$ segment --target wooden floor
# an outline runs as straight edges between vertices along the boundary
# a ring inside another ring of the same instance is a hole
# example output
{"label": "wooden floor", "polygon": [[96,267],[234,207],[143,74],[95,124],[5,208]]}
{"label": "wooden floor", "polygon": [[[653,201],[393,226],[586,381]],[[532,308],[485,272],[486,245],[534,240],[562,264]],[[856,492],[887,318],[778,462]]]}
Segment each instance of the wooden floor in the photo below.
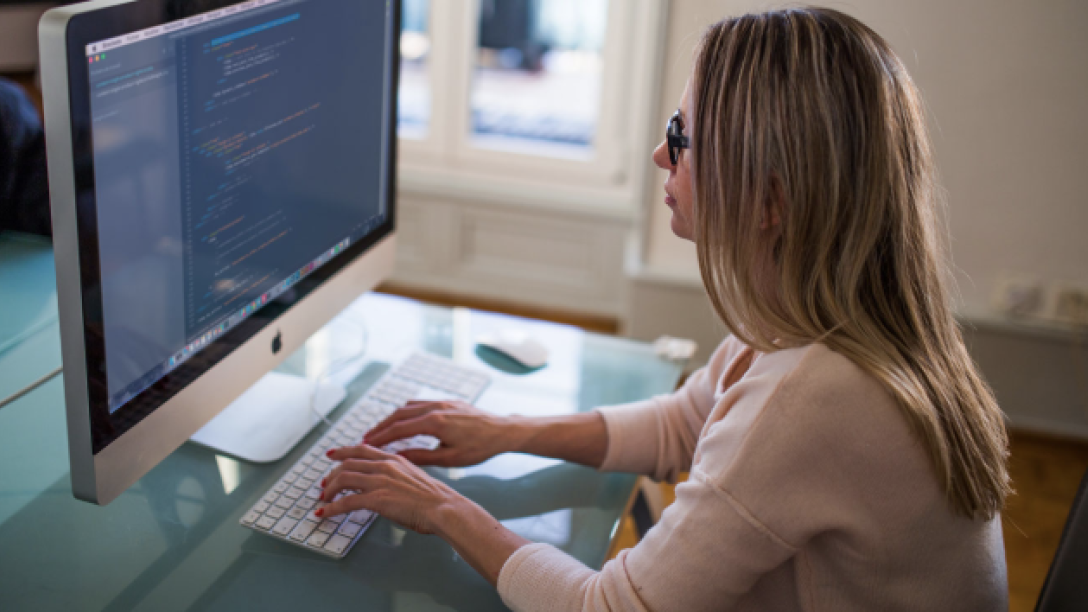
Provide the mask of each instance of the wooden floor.
{"label": "wooden floor", "polygon": [[1011,442],[1010,470],[1017,493],[1009,499],[1003,518],[1004,535],[1010,588],[1010,612],[1032,612],[1058,543],[1080,481],[1088,466],[1088,443],[1064,441],[1014,431]]}

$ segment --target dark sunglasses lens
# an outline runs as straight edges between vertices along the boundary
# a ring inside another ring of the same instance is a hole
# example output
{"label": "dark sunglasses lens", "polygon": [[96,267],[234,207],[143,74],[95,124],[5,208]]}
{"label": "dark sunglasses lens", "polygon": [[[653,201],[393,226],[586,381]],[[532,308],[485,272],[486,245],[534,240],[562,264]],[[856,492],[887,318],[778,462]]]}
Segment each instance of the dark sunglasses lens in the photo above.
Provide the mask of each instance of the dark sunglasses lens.
{"label": "dark sunglasses lens", "polygon": [[677,165],[678,161],[678,148],[674,144],[674,137],[681,134],[678,123],[678,114],[674,114],[666,126],[666,141],[669,155],[672,165]]}

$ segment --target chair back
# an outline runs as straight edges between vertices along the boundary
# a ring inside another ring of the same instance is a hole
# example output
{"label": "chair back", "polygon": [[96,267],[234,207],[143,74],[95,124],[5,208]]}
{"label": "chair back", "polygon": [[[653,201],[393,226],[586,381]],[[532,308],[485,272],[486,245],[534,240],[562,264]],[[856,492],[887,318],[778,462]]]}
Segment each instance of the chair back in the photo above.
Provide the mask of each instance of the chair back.
{"label": "chair back", "polygon": [[1080,611],[1088,610],[1088,472],[1086,472],[1075,498],[1063,531],[1055,557],[1051,565],[1035,609],[1036,612]]}

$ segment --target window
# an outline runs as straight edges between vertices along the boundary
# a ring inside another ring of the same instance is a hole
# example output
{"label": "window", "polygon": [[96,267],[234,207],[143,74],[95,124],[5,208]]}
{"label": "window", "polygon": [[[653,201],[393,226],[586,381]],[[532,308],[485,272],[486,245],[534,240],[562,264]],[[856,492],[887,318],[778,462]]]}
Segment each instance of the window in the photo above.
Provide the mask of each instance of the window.
{"label": "window", "polygon": [[398,95],[398,133],[401,137],[412,138],[426,138],[431,112],[431,96],[428,69],[428,57],[431,46],[429,30],[429,0],[404,0],[402,7],[402,29],[400,45],[400,79]]}
{"label": "window", "polygon": [[590,157],[597,128],[608,9],[608,0],[482,0],[479,4],[477,42],[470,97],[472,143],[477,146],[564,157]]}
{"label": "window", "polygon": [[664,32],[665,1],[656,0],[404,0],[400,97],[400,184],[406,191],[478,199],[528,201],[565,200],[567,208],[594,206],[635,213],[657,126],[650,124],[659,94],[654,88]]}

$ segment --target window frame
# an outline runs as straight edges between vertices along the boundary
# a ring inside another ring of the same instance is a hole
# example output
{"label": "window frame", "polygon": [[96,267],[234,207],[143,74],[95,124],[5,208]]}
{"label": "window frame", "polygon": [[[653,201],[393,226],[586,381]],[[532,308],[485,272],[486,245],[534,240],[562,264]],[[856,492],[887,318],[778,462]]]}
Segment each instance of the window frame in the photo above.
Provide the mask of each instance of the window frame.
{"label": "window frame", "polygon": [[431,0],[428,25],[431,42],[427,71],[430,82],[431,110],[426,138],[398,138],[401,187],[417,194],[441,190],[447,195],[498,200],[546,187],[546,191],[520,198],[535,206],[569,208],[575,205],[632,217],[637,214],[652,151],[652,122],[656,114],[667,0],[609,0],[598,122],[592,159],[569,159],[474,145],[471,132],[471,87],[475,63],[480,0]]}

